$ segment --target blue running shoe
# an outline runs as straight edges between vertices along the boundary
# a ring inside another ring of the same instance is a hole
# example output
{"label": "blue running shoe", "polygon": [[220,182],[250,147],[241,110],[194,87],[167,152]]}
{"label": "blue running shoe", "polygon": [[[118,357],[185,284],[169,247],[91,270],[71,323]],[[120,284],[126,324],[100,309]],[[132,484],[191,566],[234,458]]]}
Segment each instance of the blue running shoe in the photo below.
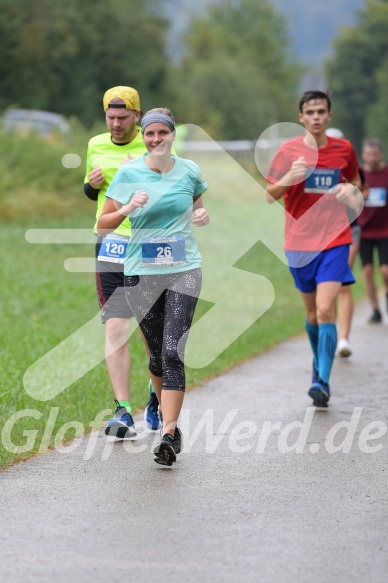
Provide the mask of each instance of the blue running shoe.
{"label": "blue running shoe", "polygon": [[125,407],[121,407],[118,401],[116,400],[117,405],[114,417],[110,418],[107,422],[105,429],[105,434],[115,437],[119,439],[126,439],[131,438],[136,436],[136,433],[134,425],[134,421],[131,415]]}
{"label": "blue running shoe", "polygon": [[307,394],[313,399],[313,406],[325,408],[328,407],[328,403],[330,398],[330,388],[328,384],[324,382],[319,378],[315,383],[313,383]]}
{"label": "blue running shoe", "polygon": [[159,415],[159,402],[157,396],[155,392],[151,390],[151,380],[149,384],[150,393],[150,397],[144,415],[147,425],[151,431],[157,431],[161,426],[161,421]]}

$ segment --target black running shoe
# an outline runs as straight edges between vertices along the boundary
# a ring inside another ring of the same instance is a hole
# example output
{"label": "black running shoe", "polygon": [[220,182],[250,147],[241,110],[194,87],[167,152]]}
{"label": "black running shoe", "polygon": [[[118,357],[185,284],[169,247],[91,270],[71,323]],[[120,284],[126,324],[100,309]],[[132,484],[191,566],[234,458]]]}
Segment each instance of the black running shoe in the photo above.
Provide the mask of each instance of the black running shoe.
{"label": "black running shoe", "polygon": [[158,443],[153,451],[155,455],[154,461],[161,465],[168,466],[172,466],[173,463],[176,462],[176,452],[174,446],[174,437],[169,434],[165,434],[162,438],[159,444]]}
{"label": "black running shoe", "polygon": [[174,444],[174,449],[176,453],[177,454],[181,453],[181,452],[183,448],[183,436],[181,430],[177,427],[176,426],[174,433],[174,438],[173,436]]}
{"label": "black running shoe", "polygon": [[377,307],[377,309],[375,309],[368,321],[370,323],[381,323],[382,321],[382,316],[380,311]]}

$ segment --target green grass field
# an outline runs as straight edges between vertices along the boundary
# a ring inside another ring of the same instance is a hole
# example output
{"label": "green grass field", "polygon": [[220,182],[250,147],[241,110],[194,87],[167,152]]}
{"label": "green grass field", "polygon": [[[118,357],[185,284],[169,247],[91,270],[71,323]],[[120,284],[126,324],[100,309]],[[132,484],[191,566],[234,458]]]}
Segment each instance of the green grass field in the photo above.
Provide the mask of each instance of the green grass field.
{"label": "green grass field", "polygon": [[[0,463],[3,467],[52,447],[56,437],[66,440],[90,430],[90,424],[101,411],[114,408],[113,395],[103,359],[104,328],[100,323],[93,273],[69,272],[64,267],[66,259],[75,257],[93,258],[93,244],[82,243],[54,244],[33,244],[26,241],[25,234],[28,229],[91,229],[95,207],[82,193],[83,168],[79,168],[67,182],[65,191],[51,183],[50,189],[44,190],[44,181],[37,178],[33,186],[21,183],[1,196],[0,209],[8,209],[1,223],[0,244],[3,252],[1,322],[0,427],[2,431]],[[197,233],[203,256],[204,274],[207,282],[197,308],[196,318],[199,334],[203,334],[215,304],[222,300],[221,314],[207,338],[217,357],[204,366],[187,368],[187,384],[190,389],[304,330],[304,316],[301,302],[286,266],[279,257],[279,242],[282,236],[279,214],[262,203],[256,183],[228,158],[204,159],[198,161],[209,184],[206,205],[211,215],[211,224]],[[131,402],[134,411],[143,409],[147,402],[148,370],[143,346],[137,330],[129,340],[132,357]],[[273,298],[265,291],[258,295],[253,274],[260,275],[272,284]],[[80,377],[51,399],[41,401],[42,395],[49,395],[56,383],[66,385],[74,374]],[[248,312],[252,320],[242,331],[238,326]],[[356,298],[363,296],[362,284],[353,285]],[[264,314],[255,318],[255,306],[261,306]],[[20,205],[14,200],[16,190],[20,199]],[[225,337],[234,339],[224,346]]]}

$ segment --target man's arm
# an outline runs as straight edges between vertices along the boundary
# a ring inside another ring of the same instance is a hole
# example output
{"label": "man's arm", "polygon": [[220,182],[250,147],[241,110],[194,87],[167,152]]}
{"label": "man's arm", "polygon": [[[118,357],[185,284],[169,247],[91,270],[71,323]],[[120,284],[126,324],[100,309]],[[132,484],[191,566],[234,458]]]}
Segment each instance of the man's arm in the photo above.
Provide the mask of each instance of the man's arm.
{"label": "man's arm", "polygon": [[96,189],[91,186],[90,183],[84,183],[84,193],[90,200],[97,201],[98,197],[99,189]]}
{"label": "man's arm", "polygon": [[99,191],[105,179],[101,169],[98,165],[89,173],[89,182],[84,184],[84,192],[87,197],[93,201],[97,201]]}
{"label": "man's arm", "polygon": [[364,196],[360,189],[362,185],[359,173],[357,173],[352,179],[345,183],[342,183],[333,188],[336,194],[336,199],[340,202],[345,204],[357,213],[357,216],[361,211],[364,204]]}
{"label": "man's arm", "polygon": [[364,172],[362,168],[360,166],[359,171],[359,175],[361,183],[360,189],[363,196],[364,200],[368,198],[369,194],[369,187],[366,181]]}
{"label": "man's arm", "polygon": [[291,186],[304,180],[306,173],[306,162],[304,157],[300,157],[295,161],[293,162],[290,169],[278,182],[274,183],[267,182],[266,191],[266,200],[268,203],[272,203],[280,199],[288,189]]}

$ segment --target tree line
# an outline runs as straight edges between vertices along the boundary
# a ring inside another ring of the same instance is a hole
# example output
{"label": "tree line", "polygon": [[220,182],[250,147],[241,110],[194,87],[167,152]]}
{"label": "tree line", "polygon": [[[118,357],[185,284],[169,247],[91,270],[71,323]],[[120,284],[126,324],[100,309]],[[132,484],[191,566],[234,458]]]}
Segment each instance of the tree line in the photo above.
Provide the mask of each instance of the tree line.
{"label": "tree line", "polygon": [[328,86],[332,93],[334,108],[333,123],[341,129],[347,138],[351,140],[359,152],[363,138],[371,137],[379,137],[388,149],[388,34],[388,0],[366,0],[364,9],[359,13],[356,25],[341,32],[335,41],[333,56],[327,63],[326,76]]}
{"label": "tree line", "polygon": [[102,96],[106,89],[115,85],[130,85],[139,90],[143,111],[162,104],[169,106],[181,122],[198,124],[216,138],[242,139],[257,138],[270,121],[289,118],[290,108],[289,100],[294,97],[298,83],[299,69],[288,56],[288,45],[284,21],[274,11],[267,0],[227,0],[215,3],[203,17],[192,20],[182,55],[172,63],[166,53],[166,40],[170,32],[169,22],[165,15],[165,0],[107,0],[102,3],[88,0],[0,0],[0,77],[1,81],[0,112],[9,107],[49,110],[76,117],[87,127],[102,118]]}
{"label": "tree line", "polygon": [[[273,7],[269,0],[215,0],[202,15],[191,19],[181,53],[173,60],[167,55],[166,44],[171,28],[166,13],[167,0],[107,0],[103,3],[86,0],[0,0],[0,113],[10,107],[55,111],[78,119],[87,129],[102,119],[102,94],[113,85],[131,85],[139,90],[143,112],[154,106],[168,105],[180,122],[198,124],[216,139],[256,139],[272,123],[297,120],[297,105],[301,80],[305,70],[293,56],[285,20]],[[388,121],[386,116],[388,93],[388,0],[366,0],[365,8],[359,15],[357,25],[340,32],[334,44],[333,54],[326,68],[326,84],[333,97],[333,121],[358,148],[363,137],[376,134],[388,144]]]}

